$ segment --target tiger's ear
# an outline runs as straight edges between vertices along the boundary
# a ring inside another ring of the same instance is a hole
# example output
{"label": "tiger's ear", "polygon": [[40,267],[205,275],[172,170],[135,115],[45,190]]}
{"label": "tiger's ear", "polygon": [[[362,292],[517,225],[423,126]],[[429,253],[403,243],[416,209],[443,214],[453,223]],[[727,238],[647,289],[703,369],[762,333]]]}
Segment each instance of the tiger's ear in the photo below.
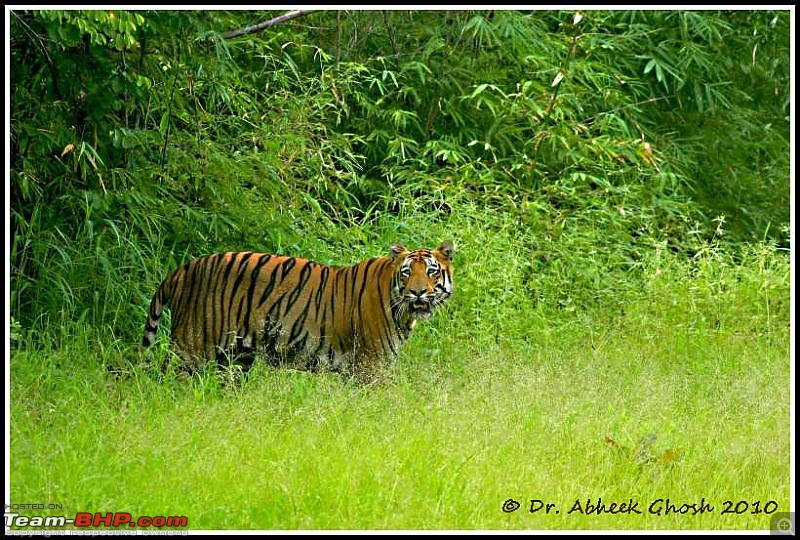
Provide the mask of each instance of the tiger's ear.
{"label": "tiger's ear", "polygon": [[455,250],[455,247],[453,241],[448,239],[444,241],[438,246],[436,250],[442,254],[447,260],[452,261]]}
{"label": "tiger's ear", "polygon": [[397,243],[392,243],[390,246],[390,253],[392,258],[395,259],[409,252],[403,244]]}

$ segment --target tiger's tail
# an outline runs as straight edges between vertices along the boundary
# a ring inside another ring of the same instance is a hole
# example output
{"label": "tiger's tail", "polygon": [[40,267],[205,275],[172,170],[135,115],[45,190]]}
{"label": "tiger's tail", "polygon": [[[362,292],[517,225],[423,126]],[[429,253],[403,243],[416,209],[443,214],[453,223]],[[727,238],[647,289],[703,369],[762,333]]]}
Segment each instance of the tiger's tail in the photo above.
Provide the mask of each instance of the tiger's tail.
{"label": "tiger's tail", "polygon": [[153,344],[160,320],[163,309],[169,305],[170,297],[168,289],[168,280],[164,280],[152,298],[149,308],[144,333],[141,344],[141,350],[144,351]]}

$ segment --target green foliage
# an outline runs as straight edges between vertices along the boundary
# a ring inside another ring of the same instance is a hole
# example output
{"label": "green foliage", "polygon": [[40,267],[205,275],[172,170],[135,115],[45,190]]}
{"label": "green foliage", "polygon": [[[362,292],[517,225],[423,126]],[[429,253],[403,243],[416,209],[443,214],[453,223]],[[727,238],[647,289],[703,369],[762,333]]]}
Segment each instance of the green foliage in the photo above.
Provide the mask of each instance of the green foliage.
{"label": "green foliage", "polygon": [[[447,11],[321,12],[227,41],[220,34],[273,16],[275,12],[75,10],[36,10],[11,13],[11,222],[12,314],[24,328],[43,328],[72,318],[117,328],[127,336],[141,323],[114,314],[144,309],[151,290],[168,269],[188,257],[223,249],[260,249],[306,255],[344,264],[381,252],[390,240],[436,241],[419,231],[424,222],[452,237],[442,226],[453,213],[467,213],[473,227],[516,237],[525,253],[521,286],[533,299],[566,311],[623,304],[617,283],[628,281],[658,246],[691,256],[724,230],[728,242],[762,239],[786,246],[788,219],[788,11]],[[538,288],[544,279],[560,285],[545,294]]]}

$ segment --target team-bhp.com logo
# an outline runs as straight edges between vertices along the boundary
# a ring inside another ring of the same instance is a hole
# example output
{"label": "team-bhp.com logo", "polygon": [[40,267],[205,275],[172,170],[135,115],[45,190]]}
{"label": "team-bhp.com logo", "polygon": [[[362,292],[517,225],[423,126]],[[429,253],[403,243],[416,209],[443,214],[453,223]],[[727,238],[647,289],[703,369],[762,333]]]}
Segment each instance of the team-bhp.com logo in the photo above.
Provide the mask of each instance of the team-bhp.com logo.
{"label": "team-bhp.com logo", "polygon": [[161,528],[166,527],[187,527],[188,520],[187,516],[141,516],[134,519],[130,513],[121,512],[117,513],[100,513],[78,512],[73,519],[62,516],[23,516],[14,512],[4,512],[5,527],[63,527],[69,525],[80,528],[85,527],[151,527]]}

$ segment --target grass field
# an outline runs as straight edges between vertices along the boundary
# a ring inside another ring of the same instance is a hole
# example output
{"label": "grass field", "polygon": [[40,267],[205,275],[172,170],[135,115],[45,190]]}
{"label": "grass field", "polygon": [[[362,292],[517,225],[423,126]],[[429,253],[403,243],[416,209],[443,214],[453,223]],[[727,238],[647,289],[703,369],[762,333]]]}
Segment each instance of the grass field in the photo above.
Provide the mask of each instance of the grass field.
{"label": "grass field", "polygon": [[[226,387],[211,373],[159,382],[139,369],[118,382],[107,374],[99,358],[126,354],[127,347],[103,349],[97,331],[70,329],[52,343],[18,344],[11,355],[11,502],[63,504],[64,509],[44,512],[70,517],[77,512],[128,512],[134,516],[186,516],[190,529],[767,529],[772,512],[788,511],[790,492],[788,263],[748,258],[681,270],[649,272],[640,297],[615,316],[589,310],[549,321],[532,308],[509,305],[501,319],[476,321],[474,304],[464,298],[420,328],[379,386],[361,387],[330,374],[310,374],[257,366],[242,386]],[[599,503],[623,513],[586,512]],[[530,513],[532,499],[555,506]]]}

